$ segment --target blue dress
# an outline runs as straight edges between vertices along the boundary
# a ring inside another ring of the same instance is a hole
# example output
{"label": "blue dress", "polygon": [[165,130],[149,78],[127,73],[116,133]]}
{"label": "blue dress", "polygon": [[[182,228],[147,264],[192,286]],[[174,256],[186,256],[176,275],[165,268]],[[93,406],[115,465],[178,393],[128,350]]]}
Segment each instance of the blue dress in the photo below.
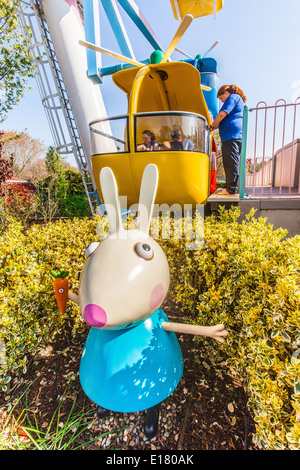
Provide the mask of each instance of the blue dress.
{"label": "blue dress", "polygon": [[104,408],[118,412],[135,412],[147,409],[161,402],[175,390],[181,378],[183,371],[183,359],[176,333],[164,331],[160,323],[168,320],[163,310],[159,309],[149,318],[127,330],[103,330],[92,327],[87,338],[82,355],[79,373],[81,385],[87,396],[94,402]]}

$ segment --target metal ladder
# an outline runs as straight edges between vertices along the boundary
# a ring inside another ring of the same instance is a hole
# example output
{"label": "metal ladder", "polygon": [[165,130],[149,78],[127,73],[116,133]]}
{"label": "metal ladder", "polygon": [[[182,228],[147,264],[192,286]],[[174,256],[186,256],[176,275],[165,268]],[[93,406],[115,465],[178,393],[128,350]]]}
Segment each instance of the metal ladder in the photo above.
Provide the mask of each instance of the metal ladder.
{"label": "metal ladder", "polygon": [[[56,149],[61,155],[73,155],[81,175],[92,215],[96,213],[101,213],[101,203],[98,196],[94,179],[84,152],[76,123],[76,120],[72,110],[63,78],[55,51],[54,46],[42,7],[41,0],[19,0],[19,14],[23,30],[27,36],[30,42],[30,53],[37,69],[36,79],[43,106],[45,110]],[[78,2],[79,11],[83,18],[82,4]],[[28,31],[28,26],[30,29],[30,34]]]}

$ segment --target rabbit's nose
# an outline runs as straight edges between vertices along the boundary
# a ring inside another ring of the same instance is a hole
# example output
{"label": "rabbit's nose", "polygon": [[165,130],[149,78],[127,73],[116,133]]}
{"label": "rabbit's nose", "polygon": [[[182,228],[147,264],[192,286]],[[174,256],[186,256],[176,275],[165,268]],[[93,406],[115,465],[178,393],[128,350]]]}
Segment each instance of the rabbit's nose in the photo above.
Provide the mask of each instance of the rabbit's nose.
{"label": "rabbit's nose", "polygon": [[87,324],[94,327],[99,328],[103,327],[107,322],[107,316],[105,310],[99,306],[95,304],[89,304],[84,308],[83,317]]}

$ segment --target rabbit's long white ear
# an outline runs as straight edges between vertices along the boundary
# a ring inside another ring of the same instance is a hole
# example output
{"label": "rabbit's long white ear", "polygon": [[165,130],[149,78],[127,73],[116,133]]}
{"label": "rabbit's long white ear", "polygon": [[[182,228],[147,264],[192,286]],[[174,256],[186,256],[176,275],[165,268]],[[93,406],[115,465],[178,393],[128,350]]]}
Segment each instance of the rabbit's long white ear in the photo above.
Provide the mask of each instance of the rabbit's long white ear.
{"label": "rabbit's long white ear", "polygon": [[158,183],[158,170],[157,166],[153,164],[150,164],[146,166],[143,174],[140,191],[139,204],[138,208],[137,229],[138,229],[148,234],[152,215],[153,211],[153,207],[156,195]]}
{"label": "rabbit's long white ear", "polygon": [[105,208],[107,212],[109,224],[110,233],[113,234],[123,230],[121,215],[121,210],[119,197],[117,185],[115,177],[112,171],[109,167],[103,167],[100,172],[100,182],[102,194],[103,195]]}

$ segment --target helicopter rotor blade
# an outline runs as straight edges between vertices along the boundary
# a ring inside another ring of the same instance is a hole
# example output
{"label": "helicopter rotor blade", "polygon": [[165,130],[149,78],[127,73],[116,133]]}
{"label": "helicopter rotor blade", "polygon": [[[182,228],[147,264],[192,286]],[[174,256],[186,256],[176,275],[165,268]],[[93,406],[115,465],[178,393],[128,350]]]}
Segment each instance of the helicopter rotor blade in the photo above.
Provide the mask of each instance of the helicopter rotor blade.
{"label": "helicopter rotor blade", "polygon": [[192,59],[194,58],[188,54],[187,53],[183,51],[178,48],[175,48],[175,50],[183,55]]}
{"label": "helicopter rotor blade", "polygon": [[91,43],[87,42],[88,41],[79,40],[79,44],[85,47],[93,50],[97,52],[100,52],[107,55],[115,58],[122,61],[127,62],[135,66],[144,66],[144,64],[122,55],[109,50]]}
{"label": "helicopter rotor blade", "polygon": [[218,40],[216,41],[215,42],[215,43],[204,53],[202,57],[204,57],[215,47],[216,47],[219,42]]}
{"label": "helicopter rotor blade", "polygon": [[206,91],[210,91],[213,89],[211,87],[204,85],[201,84],[200,86],[202,87],[200,88]]}
{"label": "helicopter rotor blade", "polygon": [[176,47],[178,43],[186,31],[193,20],[193,16],[188,14],[189,15],[185,15],[180,24],[174,36],[165,53],[161,61],[161,63],[166,63],[169,58]]}

